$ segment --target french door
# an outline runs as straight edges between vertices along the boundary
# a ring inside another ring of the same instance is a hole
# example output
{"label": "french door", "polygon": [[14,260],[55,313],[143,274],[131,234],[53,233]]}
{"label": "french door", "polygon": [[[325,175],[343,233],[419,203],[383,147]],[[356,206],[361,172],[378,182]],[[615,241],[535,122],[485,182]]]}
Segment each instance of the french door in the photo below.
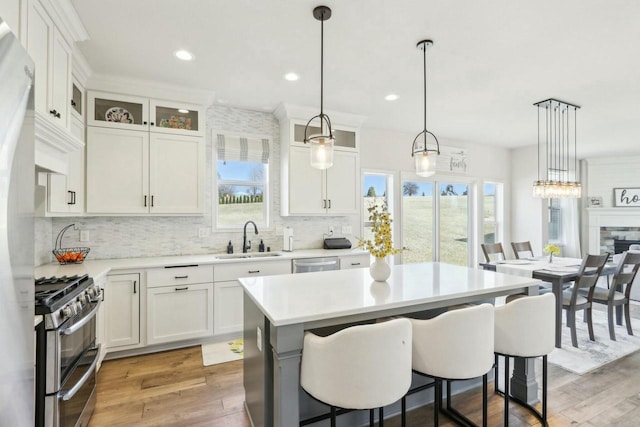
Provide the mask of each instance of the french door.
{"label": "french door", "polygon": [[411,263],[436,261],[465,266],[469,264],[470,244],[470,239],[473,235],[470,228],[471,188],[470,184],[446,180],[438,181],[430,181],[411,178],[402,180],[402,238],[403,246],[407,248],[402,255],[403,263]]}

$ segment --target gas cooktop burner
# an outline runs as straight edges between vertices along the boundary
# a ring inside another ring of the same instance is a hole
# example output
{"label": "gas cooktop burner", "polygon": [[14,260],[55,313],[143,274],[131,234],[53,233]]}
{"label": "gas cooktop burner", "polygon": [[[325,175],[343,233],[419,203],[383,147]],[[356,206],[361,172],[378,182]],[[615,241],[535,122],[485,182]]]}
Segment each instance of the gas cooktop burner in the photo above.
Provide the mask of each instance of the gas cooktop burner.
{"label": "gas cooktop burner", "polygon": [[87,274],[80,276],[68,276],[35,279],[35,304],[36,314],[44,314],[54,312],[88,288],[94,282]]}

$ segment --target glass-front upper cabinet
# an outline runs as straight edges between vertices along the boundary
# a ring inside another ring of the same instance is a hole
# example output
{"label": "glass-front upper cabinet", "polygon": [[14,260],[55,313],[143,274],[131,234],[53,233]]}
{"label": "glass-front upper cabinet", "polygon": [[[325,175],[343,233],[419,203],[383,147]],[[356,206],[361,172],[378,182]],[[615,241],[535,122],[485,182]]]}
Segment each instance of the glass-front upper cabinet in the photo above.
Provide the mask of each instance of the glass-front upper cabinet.
{"label": "glass-front upper cabinet", "polygon": [[84,95],[84,88],[80,84],[74,77],[72,80],[72,91],[70,105],[71,103],[71,111],[79,120],[83,121]]}
{"label": "glass-front upper cabinet", "polygon": [[[335,140],[335,148],[340,149],[354,151],[358,150],[357,141],[357,134],[356,130],[336,126],[332,126]],[[294,143],[297,145],[304,143],[305,129],[306,123],[296,122],[293,125],[293,129]],[[312,124],[309,129],[308,135],[320,134],[320,127]]]}
{"label": "glass-front upper cabinet", "polygon": [[201,106],[151,99],[150,102],[150,131],[157,132],[190,135],[204,135],[205,121],[203,110]]}
{"label": "glass-front upper cabinet", "polygon": [[149,130],[149,99],[147,98],[101,92],[91,91],[88,94],[87,125],[94,126],[126,129],[133,130]]}

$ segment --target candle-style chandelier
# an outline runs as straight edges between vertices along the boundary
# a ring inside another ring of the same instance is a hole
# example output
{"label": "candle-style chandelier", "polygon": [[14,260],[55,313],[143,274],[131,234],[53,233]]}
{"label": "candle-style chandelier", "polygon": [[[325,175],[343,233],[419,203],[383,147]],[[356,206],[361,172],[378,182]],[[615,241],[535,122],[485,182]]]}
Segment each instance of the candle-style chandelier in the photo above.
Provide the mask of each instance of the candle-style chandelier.
{"label": "candle-style chandelier", "polygon": [[[581,185],[578,181],[577,173],[577,110],[581,107],[551,98],[534,104],[538,109],[538,177],[533,186],[533,196],[543,198],[581,198]],[[545,118],[541,124],[541,112]],[[544,141],[544,147],[541,146]]]}

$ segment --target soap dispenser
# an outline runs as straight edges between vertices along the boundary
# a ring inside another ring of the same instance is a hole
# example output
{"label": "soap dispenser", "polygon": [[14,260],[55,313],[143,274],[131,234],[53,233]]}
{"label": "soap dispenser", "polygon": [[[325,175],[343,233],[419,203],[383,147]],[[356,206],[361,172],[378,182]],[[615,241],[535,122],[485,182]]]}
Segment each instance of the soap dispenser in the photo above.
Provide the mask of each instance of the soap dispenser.
{"label": "soap dispenser", "polygon": [[259,246],[259,252],[264,252],[265,250],[265,246],[262,239],[261,240]]}
{"label": "soap dispenser", "polygon": [[230,240],[227,247],[227,252],[228,254],[232,254],[233,252],[233,246]]}

